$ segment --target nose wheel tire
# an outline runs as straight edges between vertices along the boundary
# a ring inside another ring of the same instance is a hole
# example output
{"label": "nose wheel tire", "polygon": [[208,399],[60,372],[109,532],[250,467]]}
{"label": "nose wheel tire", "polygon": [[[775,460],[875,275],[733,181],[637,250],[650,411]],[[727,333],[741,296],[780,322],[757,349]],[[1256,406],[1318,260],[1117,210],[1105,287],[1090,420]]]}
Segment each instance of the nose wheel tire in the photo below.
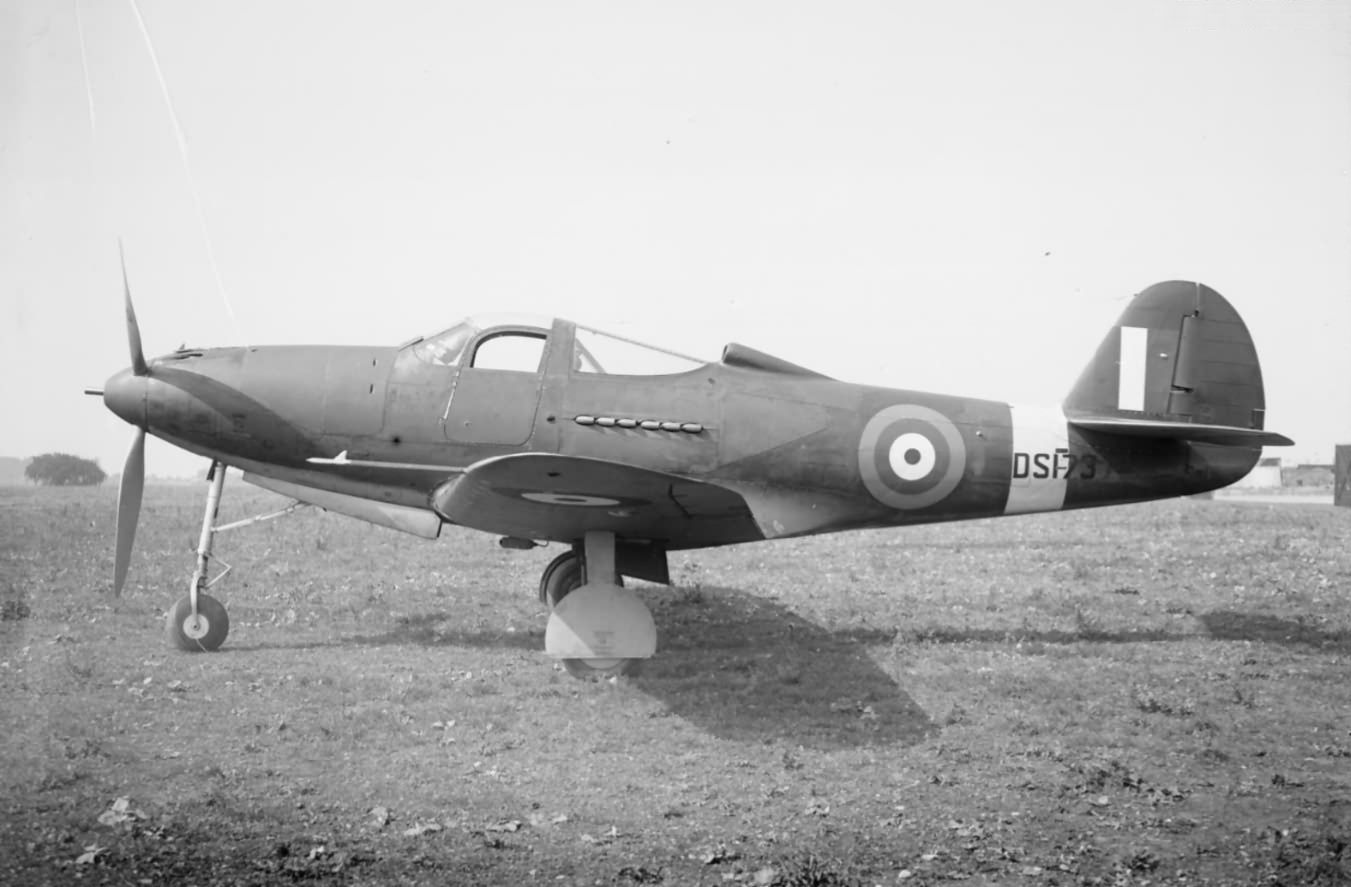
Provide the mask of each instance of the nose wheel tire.
{"label": "nose wheel tire", "polygon": [[186,596],[179,600],[166,616],[166,631],[169,641],[179,649],[190,652],[211,652],[219,649],[228,635],[229,623],[227,612],[221,603],[209,595],[198,592],[198,613],[193,616],[190,598]]}

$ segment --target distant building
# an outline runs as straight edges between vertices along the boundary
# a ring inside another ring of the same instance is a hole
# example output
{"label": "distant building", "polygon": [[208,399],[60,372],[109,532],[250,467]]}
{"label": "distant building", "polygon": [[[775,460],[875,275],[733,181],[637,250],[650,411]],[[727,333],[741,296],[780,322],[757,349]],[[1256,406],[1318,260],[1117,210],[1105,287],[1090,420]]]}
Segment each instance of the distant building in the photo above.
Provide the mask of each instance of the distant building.
{"label": "distant building", "polygon": [[1231,486],[1234,488],[1247,489],[1274,489],[1282,486],[1282,475],[1281,458],[1277,456],[1260,458],[1256,466],[1244,477]]}
{"label": "distant building", "polygon": [[1351,507],[1351,445],[1337,445],[1335,451],[1335,474],[1334,503],[1339,506]]}
{"label": "distant building", "polygon": [[1283,485],[1289,487],[1332,487],[1334,479],[1334,473],[1332,464],[1301,464],[1293,467],[1283,468],[1281,472]]}

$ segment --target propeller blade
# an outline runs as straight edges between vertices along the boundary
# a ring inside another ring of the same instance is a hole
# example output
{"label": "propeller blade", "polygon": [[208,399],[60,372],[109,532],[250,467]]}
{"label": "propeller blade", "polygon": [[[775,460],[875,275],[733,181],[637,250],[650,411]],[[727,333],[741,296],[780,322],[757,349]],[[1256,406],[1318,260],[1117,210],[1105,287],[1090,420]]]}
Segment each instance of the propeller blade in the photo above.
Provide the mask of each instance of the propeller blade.
{"label": "propeller blade", "polygon": [[128,336],[133,374],[139,376],[148,375],[148,368],[143,353],[139,328],[131,298],[122,243],[119,239],[119,253],[124,286],[124,297]]}
{"label": "propeller blade", "polygon": [[140,511],[144,482],[144,461],[146,433],[143,428],[138,430],[124,467],[119,488],[114,581],[114,595],[120,596],[126,578]]}

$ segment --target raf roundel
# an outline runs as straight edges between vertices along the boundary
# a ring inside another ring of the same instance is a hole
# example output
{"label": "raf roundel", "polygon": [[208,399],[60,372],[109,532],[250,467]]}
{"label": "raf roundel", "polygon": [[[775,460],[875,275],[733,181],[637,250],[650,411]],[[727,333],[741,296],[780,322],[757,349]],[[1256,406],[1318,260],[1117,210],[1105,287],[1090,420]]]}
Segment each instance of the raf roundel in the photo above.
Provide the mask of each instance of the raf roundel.
{"label": "raf roundel", "polygon": [[544,504],[578,507],[604,507],[620,505],[621,500],[608,497],[567,493],[541,492],[520,492],[521,498],[531,501]]}
{"label": "raf roundel", "polygon": [[934,409],[914,404],[899,404],[881,410],[864,426],[859,445],[859,472],[865,487],[878,501],[893,508],[904,510],[924,508],[939,502],[951,493],[961,480],[966,464],[966,447],[960,432],[950,420]]}

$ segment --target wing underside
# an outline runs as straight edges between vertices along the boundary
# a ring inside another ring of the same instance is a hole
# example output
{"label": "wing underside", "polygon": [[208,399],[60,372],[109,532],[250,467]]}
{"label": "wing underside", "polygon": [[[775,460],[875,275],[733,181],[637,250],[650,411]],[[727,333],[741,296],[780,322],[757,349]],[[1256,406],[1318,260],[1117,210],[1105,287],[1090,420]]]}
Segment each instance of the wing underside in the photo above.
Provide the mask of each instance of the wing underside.
{"label": "wing underside", "polygon": [[446,520],[483,531],[528,539],[574,542],[590,531],[610,531],[620,538],[662,541],[669,550],[764,539],[743,496],[719,485],[603,460],[580,457],[525,453],[492,458],[472,465],[460,476],[447,481],[432,494],[432,507]]}

